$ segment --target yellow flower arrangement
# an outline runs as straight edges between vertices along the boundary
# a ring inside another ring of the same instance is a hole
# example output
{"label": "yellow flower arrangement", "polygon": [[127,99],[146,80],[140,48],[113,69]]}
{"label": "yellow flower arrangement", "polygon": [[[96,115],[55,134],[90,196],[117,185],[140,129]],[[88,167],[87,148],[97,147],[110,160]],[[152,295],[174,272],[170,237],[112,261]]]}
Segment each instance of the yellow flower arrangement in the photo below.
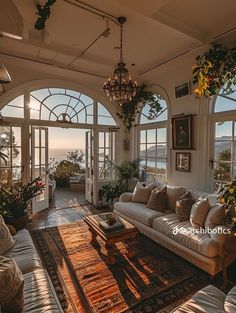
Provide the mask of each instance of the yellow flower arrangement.
{"label": "yellow flower arrangement", "polygon": [[236,181],[234,181],[226,185],[220,190],[219,195],[219,200],[221,204],[229,205],[236,204]]}

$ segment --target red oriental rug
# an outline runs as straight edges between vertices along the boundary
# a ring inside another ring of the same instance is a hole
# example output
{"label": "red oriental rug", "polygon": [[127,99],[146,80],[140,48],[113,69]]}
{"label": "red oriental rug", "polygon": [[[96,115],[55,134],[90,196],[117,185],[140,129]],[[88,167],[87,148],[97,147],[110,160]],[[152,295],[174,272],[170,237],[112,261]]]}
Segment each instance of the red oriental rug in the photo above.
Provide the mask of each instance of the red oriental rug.
{"label": "red oriental rug", "polygon": [[153,313],[173,302],[192,293],[207,284],[208,276],[203,271],[142,235],[138,235],[134,246],[136,254],[134,258],[130,259],[125,255],[126,249],[123,243],[117,244],[118,250],[116,257],[117,263],[109,266],[105,262],[105,252],[104,243],[99,240],[100,247],[93,247],[90,243],[91,235],[85,223],[80,221],[79,223],[64,225],[31,232],[44,264],[50,276],[64,311],[68,313],[80,313],[84,312],[109,313],[131,312],[136,313]]}

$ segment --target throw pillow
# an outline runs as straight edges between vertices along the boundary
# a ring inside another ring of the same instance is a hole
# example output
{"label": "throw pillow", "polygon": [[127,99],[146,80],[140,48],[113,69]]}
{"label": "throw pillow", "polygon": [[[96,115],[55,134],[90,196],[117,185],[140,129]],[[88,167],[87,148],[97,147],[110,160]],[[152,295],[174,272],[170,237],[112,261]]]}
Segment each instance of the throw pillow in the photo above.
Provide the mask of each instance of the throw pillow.
{"label": "throw pillow", "polygon": [[195,203],[195,199],[194,199],[189,191],[188,191],[178,199],[177,199],[176,203],[176,207],[175,211],[178,218],[180,222],[182,222],[188,220],[189,220],[190,214],[191,209],[193,204]]}
{"label": "throw pillow", "polygon": [[23,276],[16,263],[14,259],[8,258],[0,255],[0,301],[1,307],[3,312],[12,313],[19,313],[23,310],[24,302],[24,296],[23,292],[24,282]]}
{"label": "throw pillow", "polygon": [[209,228],[212,229],[219,225],[223,225],[224,223],[225,217],[225,213],[224,206],[218,203],[215,204],[215,205],[210,208],[206,218],[205,221],[204,226]]}
{"label": "throw pillow", "polygon": [[12,236],[16,235],[16,230],[14,226],[7,224],[6,225],[8,229],[9,229],[10,233]]}
{"label": "throw pillow", "polygon": [[132,200],[132,202],[147,203],[149,199],[151,192],[153,188],[153,184],[148,184],[148,185],[145,183],[139,183],[141,182],[137,183],[133,193]]}
{"label": "throw pillow", "polygon": [[186,193],[186,189],[183,187],[171,186],[167,186],[167,205],[168,209],[169,209],[174,211],[175,209],[177,199],[185,193]]}
{"label": "throw pillow", "polygon": [[1,215],[0,218],[0,255],[3,254],[11,248],[15,243],[15,241],[6,225],[4,221]]}
{"label": "throw pillow", "polygon": [[210,208],[210,206],[207,198],[203,199],[198,200],[196,203],[195,202],[192,206],[190,214],[190,222],[194,228],[200,228],[204,226],[204,223],[207,215]]}
{"label": "throw pillow", "polygon": [[164,212],[167,208],[167,187],[165,186],[160,190],[157,188],[153,189],[150,196],[149,200],[147,204],[147,208],[155,210],[160,212]]}

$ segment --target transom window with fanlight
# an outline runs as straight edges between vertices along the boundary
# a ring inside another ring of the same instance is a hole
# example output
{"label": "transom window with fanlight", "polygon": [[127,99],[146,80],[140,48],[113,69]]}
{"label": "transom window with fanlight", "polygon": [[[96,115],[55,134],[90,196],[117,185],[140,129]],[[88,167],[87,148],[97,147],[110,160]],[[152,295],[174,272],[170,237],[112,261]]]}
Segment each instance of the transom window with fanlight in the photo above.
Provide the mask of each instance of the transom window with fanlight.
{"label": "transom window with fanlight", "polygon": [[[1,111],[2,116],[5,117],[23,118],[28,117],[28,110],[30,111],[29,116],[31,120],[36,120],[56,122],[71,124],[86,124],[90,125],[94,124],[101,125],[107,125],[116,126],[117,124],[115,120],[103,104],[84,94],[76,91],[62,88],[46,88],[32,91],[28,94],[18,96],[7,104]],[[30,100],[28,105],[26,99],[29,95]],[[95,105],[97,106],[95,111]]]}
{"label": "transom window with fanlight", "polygon": [[166,182],[167,164],[167,125],[168,113],[167,104],[164,98],[157,94],[161,107],[161,109],[158,115],[155,119],[149,119],[149,105],[144,105],[140,113],[138,131],[138,156],[140,160],[140,165],[144,175],[143,179],[146,179],[152,181],[156,180]]}
{"label": "transom window with fanlight", "polygon": [[215,101],[213,115],[212,114],[213,125],[212,123],[214,137],[213,140],[213,156],[212,160],[213,174],[213,187],[215,191],[223,184],[231,181],[236,179],[236,87],[234,87],[231,94],[224,94],[223,90],[220,92]]}

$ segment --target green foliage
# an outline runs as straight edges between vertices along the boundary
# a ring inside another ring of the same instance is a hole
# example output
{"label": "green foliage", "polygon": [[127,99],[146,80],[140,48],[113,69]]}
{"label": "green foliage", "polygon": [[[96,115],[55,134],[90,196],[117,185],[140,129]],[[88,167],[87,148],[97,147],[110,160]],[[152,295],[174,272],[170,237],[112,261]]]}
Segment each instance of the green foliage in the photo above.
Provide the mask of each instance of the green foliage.
{"label": "green foliage", "polygon": [[43,30],[45,28],[45,24],[47,20],[50,16],[51,10],[50,11],[50,6],[52,6],[56,0],[47,0],[44,6],[42,6],[39,4],[36,5],[37,9],[38,12],[36,13],[38,16],[38,18],[36,22],[35,23],[35,29],[39,30]]}
{"label": "green foliage", "polygon": [[113,184],[109,183],[109,184],[102,186],[99,190],[99,197],[103,199],[110,204],[113,204],[114,199],[120,196],[121,192],[120,187],[118,184]]}
{"label": "green foliage", "polygon": [[55,179],[56,177],[69,178],[71,176],[73,176],[74,170],[74,165],[71,161],[65,160],[61,161],[60,161],[55,170],[54,175]]}
{"label": "green foliage", "polygon": [[99,197],[104,199],[108,203],[112,204],[115,198],[119,197],[122,193],[128,191],[130,188],[131,182],[135,177],[138,181],[139,179],[139,163],[138,159],[133,161],[123,161],[118,165],[116,165],[110,161],[106,161],[109,162],[108,167],[107,167],[110,172],[110,170],[114,171],[115,177],[115,182],[112,184],[110,183],[101,187],[99,191]]}
{"label": "green foliage", "polygon": [[114,166],[115,176],[122,192],[128,191],[129,190],[129,186],[132,179],[135,178],[139,179],[139,160],[136,160],[132,161],[123,161],[118,165],[116,165]]}
{"label": "green foliage", "polygon": [[68,152],[67,156],[67,160],[69,160],[73,165],[73,170],[72,177],[75,173],[76,172],[80,172],[80,164],[84,161],[84,157],[85,155],[84,151],[80,150],[76,150],[74,151]]}
{"label": "green foliage", "polygon": [[20,217],[26,214],[27,207],[32,199],[38,195],[42,193],[45,188],[45,186],[40,177],[30,181],[26,185],[22,182],[18,182],[13,184],[0,184],[0,199],[1,203],[0,210],[0,214],[1,214],[7,217]]}
{"label": "green foliage", "polygon": [[[230,163],[226,163],[223,161],[230,161],[231,159],[231,151],[227,149],[223,150],[219,153],[219,159],[218,157],[219,162],[217,164],[216,168],[214,172],[214,177],[216,180],[225,181],[230,181],[231,179],[230,173],[231,171],[231,167]],[[221,162],[222,161],[224,162]]]}
{"label": "green foliage", "polygon": [[234,181],[230,183],[225,185],[219,192],[220,196],[219,199],[222,204],[231,205],[236,203],[236,181]]}
{"label": "green foliage", "polygon": [[148,119],[152,120],[156,118],[161,110],[162,110],[162,108],[159,101],[162,99],[161,96],[157,95],[150,91],[146,91],[145,89],[146,85],[141,85],[138,89],[135,96],[130,101],[126,102],[121,105],[121,109],[117,114],[117,115],[122,121],[129,132],[132,127],[136,119],[137,114],[141,112],[140,111],[144,105],[148,105],[150,109],[149,112]]}
{"label": "green foliage", "polygon": [[236,48],[230,49],[220,44],[215,45],[201,56],[196,57],[196,64],[192,67],[193,79],[193,84],[196,85],[194,90],[198,98],[201,96],[210,97],[217,94],[222,87],[223,89],[223,93],[227,94],[232,93],[232,86],[236,84]]}

